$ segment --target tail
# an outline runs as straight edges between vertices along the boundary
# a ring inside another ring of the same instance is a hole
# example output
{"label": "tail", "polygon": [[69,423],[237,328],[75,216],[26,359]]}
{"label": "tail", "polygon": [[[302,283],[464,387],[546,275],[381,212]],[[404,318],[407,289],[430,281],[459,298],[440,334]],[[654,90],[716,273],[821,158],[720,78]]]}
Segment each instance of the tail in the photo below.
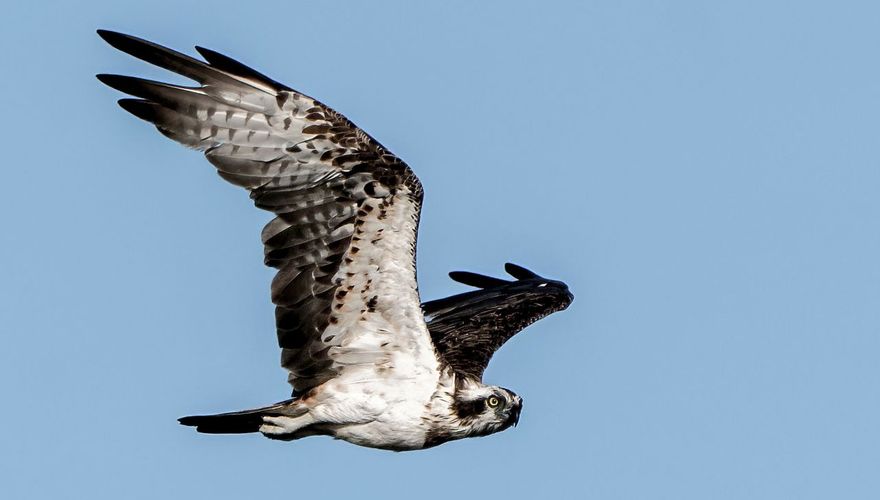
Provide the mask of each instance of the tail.
{"label": "tail", "polygon": [[264,424],[263,416],[278,416],[288,414],[286,410],[294,400],[290,399],[271,406],[248,410],[210,415],[187,416],[177,419],[181,425],[194,426],[198,432],[213,434],[235,434],[259,432],[260,428]]}

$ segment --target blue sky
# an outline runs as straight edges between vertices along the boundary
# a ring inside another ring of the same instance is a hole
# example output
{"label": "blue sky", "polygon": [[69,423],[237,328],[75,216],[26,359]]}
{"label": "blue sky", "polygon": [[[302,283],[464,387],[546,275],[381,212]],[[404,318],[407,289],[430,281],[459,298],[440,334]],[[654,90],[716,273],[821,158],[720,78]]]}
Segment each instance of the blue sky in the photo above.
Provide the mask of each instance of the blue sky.
{"label": "blue sky", "polygon": [[[324,498],[521,498],[682,499],[877,498],[880,494],[880,306],[880,156],[878,150],[880,103],[880,8],[873,2],[414,2],[276,2],[248,8],[244,2],[102,2],[7,5],[2,22],[3,194],[0,198],[0,315],[4,341],[0,356],[0,477],[2,498]],[[284,444],[252,436],[205,437],[175,423],[180,415],[238,409],[284,399],[288,391],[278,357],[258,231],[269,216],[251,207],[245,193],[221,181],[201,156],[172,143],[116,106],[117,93],[94,80],[94,73],[111,72],[167,79],[167,74],[107,47],[93,32],[97,27],[129,32],[191,53],[196,44],[227,53],[345,113],[415,168],[427,190],[419,243],[419,277],[425,300],[463,291],[445,275],[456,269],[498,274],[508,260],[569,283],[577,298],[569,310],[535,324],[498,352],[486,380],[511,388],[526,399],[520,427],[491,437],[461,441],[424,452],[394,454],[319,438]]]}

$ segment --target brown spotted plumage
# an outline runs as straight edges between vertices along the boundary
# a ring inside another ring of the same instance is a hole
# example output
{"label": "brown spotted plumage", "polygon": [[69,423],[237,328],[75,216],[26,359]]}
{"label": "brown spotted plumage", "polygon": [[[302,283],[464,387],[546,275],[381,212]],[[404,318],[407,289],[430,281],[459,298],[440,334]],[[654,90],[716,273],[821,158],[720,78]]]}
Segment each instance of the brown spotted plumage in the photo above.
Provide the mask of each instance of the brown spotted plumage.
{"label": "brown spotted plumage", "polygon": [[375,245],[379,239],[351,245],[356,226],[362,225],[373,209],[387,206],[381,200],[401,192],[413,202],[413,218],[417,218],[422,195],[421,185],[408,166],[336,111],[227,57],[205,48],[196,48],[209,64],[146,41],[113,32],[98,32],[111,45],[134,56],[196,80],[203,86],[192,88],[115,75],[98,75],[102,83],[141,99],[122,99],[119,105],[136,116],[152,123],[165,135],[188,146],[201,149],[223,179],[249,190],[256,206],[277,214],[262,230],[266,264],[279,270],[272,284],[279,343],[283,350],[283,365],[291,371],[291,382],[297,391],[305,391],[334,375],[323,348],[315,348],[316,341],[328,323],[335,293],[340,281],[335,278],[345,256],[357,254],[364,245]]}

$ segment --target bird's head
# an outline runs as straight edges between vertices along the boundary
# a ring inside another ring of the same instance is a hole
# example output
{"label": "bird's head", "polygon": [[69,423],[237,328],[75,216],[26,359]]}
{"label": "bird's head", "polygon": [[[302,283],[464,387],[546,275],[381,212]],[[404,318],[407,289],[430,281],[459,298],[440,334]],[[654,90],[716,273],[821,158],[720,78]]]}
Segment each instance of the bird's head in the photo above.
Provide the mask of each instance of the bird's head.
{"label": "bird's head", "polygon": [[459,388],[456,392],[452,407],[459,421],[459,424],[468,436],[483,436],[502,431],[518,423],[523,401],[521,397],[509,390],[496,386],[488,386],[482,385]]}

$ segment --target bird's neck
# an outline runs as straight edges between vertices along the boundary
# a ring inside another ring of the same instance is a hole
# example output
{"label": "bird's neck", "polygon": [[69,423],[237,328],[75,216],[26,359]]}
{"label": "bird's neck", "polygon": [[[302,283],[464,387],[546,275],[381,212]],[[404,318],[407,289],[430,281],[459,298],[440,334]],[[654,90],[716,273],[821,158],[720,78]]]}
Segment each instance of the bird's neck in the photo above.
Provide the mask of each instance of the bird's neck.
{"label": "bird's neck", "polygon": [[425,447],[432,447],[448,441],[460,439],[477,435],[481,435],[478,429],[474,428],[468,417],[472,412],[469,403],[473,399],[467,395],[484,384],[469,378],[460,376],[448,367],[441,371],[436,390],[426,408],[427,412],[424,418],[429,430],[426,436]]}

